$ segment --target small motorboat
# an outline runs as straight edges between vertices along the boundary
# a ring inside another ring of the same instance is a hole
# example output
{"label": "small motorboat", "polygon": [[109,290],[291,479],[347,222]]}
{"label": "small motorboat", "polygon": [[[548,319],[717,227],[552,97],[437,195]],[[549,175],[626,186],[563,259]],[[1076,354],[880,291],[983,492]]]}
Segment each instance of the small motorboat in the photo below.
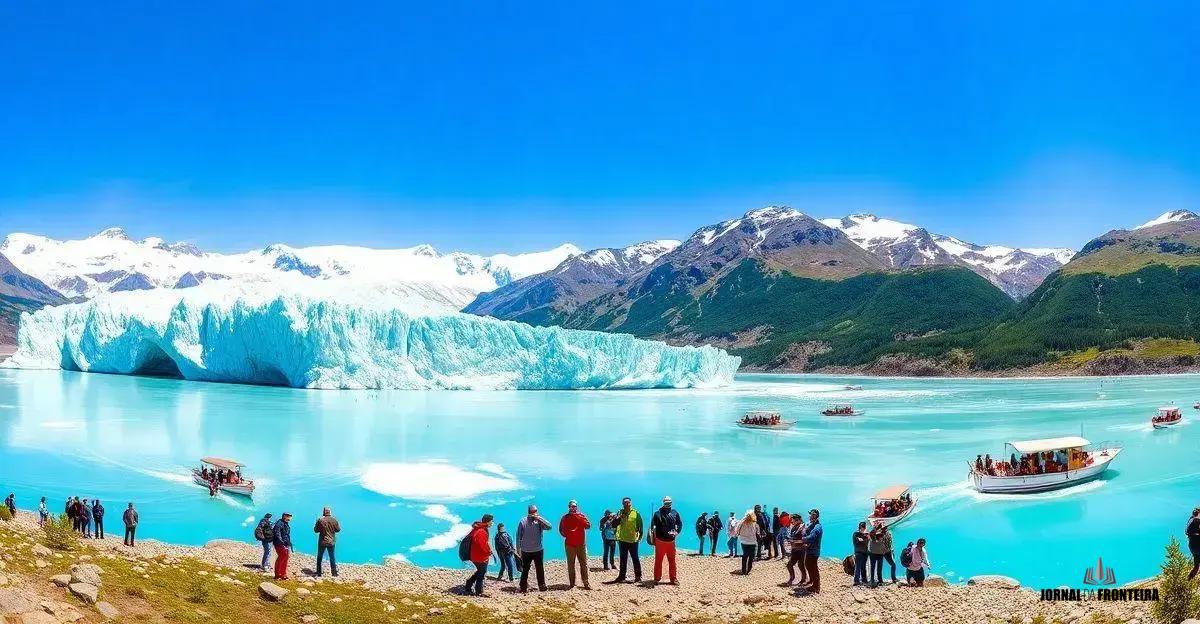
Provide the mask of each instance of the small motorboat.
{"label": "small motorboat", "polygon": [[192,470],[193,481],[209,489],[212,495],[218,491],[242,496],[251,497],[255,488],[254,480],[247,480],[242,477],[243,464],[235,460],[213,457],[205,457],[200,460],[201,466]]}
{"label": "small motorboat", "polygon": [[883,489],[876,493],[872,498],[873,503],[872,514],[866,518],[870,525],[890,526],[898,523],[910,515],[915,508],[918,500],[911,495],[911,486],[904,484],[896,484]]}
{"label": "small motorboat", "polygon": [[827,416],[833,416],[850,417],[863,415],[865,411],[856,410],[851,404],[835,404],[829,406],[821,412],[822,415]]}
{"label": "small motorboat", "polygon": [[1058,489],[1080,484],[1097,478],[1106,470],[1123,448],[1116,442],[1091,443],[1085,438],[1072,436],[1057,438],[1006,442],[1006,453],[1011,446],[1012,451],[1007,461],[998,461],[989,466],[977,458],[976,464],[969,463],[969,478],[975,490],[984,493],[1032,493]]}
{"label": "small motorboat", "polygon": [[1162,429],[1172,427],[1183,423],[1183,417],[1179,408],[1174,406],[1164,406],[1157,409],[1157,413],[1151,419],[1151,424],[1154,429]]}
{"label": "small motorboat", "polygon": [[843,389],[847,391],[860,391],[864,389],[862,385],[846,385]]}
{"label": "small motorboat", "polygon": [[750,411],[745,414],[741,420],[734,422],[737,426],[749,429],[781,430],[791,428],[796,422],[783,420],[779,412],[775,411]]}
{"label": "small motorboat", "polygon": [[1198,402],[1193,405],[1194,410],[1195,409],[1200,410],[1200,402]]}

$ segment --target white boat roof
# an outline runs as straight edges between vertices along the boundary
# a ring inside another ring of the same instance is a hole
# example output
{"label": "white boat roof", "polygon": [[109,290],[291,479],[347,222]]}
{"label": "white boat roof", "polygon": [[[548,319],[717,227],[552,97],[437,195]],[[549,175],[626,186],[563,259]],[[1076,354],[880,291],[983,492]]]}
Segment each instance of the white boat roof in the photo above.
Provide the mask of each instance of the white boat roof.
{"label": "white boat roof", "polygon": [[777,415],[781,413],[776,410],[752,410],[747,412],[746,411],[746,415]]}
{"label": "white boat roof", "polygon": [[910,490],[910,486],[905,484],[899,484],[895,485],[889,486],[877,492],[872,498],[878,500],[893,500],[897,499]]}
{"label": "white boat roof", "polygon": [[1070,436],[1066,437],[1020,441],[1013,441],[1008,443],[1017,451],[1024,454],[1080,447],[1090,444],[1088,440],[1084,438],[1076,436]]}

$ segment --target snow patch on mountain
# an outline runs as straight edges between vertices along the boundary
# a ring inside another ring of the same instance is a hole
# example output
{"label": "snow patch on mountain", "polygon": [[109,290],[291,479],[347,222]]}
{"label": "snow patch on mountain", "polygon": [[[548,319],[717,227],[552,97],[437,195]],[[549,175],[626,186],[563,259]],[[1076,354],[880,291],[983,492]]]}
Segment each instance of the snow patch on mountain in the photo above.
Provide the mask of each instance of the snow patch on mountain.
{"label": "snow patch on mountain", "polygon": [[1193,211],[1179,209],[1167,212],[1133,229],[1137,230],[1148,228],[1167,223],[1193,220],[1199,218]]}
{"label": "snow patch on mountain", "polygon": [[206,253],[187,243],[168,243],[155,236],[136,241],[120,228],[109,228],[87,239],[62,241],[24,233],[10,234],[0,245],[0,251],[24,272],[36,277],[66,296],[91,298],[106,292],[194,287],[208,281],[229,280],[241,283],[289,283],[296,274],[310,280],[343,283],[383,291],[424,292],[442,304],[457,311],[479,293],[552,268],[582,251],[570,243],[537,253],[485,256],[456,252],[441,254],[428,244],[404,249],[376,249],[338,245],[295,248],[277,243],[258,251],[234,254]]}

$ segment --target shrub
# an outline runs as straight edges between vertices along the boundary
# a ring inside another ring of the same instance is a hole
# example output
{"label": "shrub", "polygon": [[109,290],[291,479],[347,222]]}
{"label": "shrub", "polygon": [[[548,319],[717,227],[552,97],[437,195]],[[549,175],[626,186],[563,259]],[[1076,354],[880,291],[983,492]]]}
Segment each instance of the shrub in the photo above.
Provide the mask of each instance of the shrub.
{"label": "shrub", "polygon": [[13,517],[7,506],[0,505],[0,521],[7,522],[12,521]]}
{"label": "shrub", "polygon": [[1151,613],[1157,621],[1163,624],[1178,624],[1187,619],[1200,615],[1200,600],[1195,583],[1187,578],[1191,568],[1191,564],[1183,553],[1178,540],[1172,537],[1166,548],[1166,557],[1161,566],[1161,583],[1159,589],[1159,600],[1151,605]]}
{"label": "shrub", "polygon": [[69,518],[65,514],[49,518],[42,526],[44,544],[51,549],[63,551],[70,551],[76,549],[79,544],[79,538],[73,527]]}
{"label": "shrub", "polygon": [[203,604],[209,601],[211,591],[207,583],[200,579],[196,579],[190,585],[185,596],[186,601],[196,604]]}

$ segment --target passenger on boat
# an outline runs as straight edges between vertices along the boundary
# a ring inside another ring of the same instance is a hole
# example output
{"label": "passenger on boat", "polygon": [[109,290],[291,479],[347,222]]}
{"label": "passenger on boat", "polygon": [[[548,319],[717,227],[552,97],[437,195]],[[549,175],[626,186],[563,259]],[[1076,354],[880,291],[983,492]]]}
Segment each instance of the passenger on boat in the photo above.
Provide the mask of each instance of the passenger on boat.
{"label": "passenger on boat", "polygon": [[977,455],[975,462],[975,467],[976,471],[981,473],[984,472],[984,463],[981,455]]}
{"label": "passenger on boat", "polygon": [[994,475],[994,468],[993,461],[989,454],[984,456],[984,469],[986,473],[990,475]]}

